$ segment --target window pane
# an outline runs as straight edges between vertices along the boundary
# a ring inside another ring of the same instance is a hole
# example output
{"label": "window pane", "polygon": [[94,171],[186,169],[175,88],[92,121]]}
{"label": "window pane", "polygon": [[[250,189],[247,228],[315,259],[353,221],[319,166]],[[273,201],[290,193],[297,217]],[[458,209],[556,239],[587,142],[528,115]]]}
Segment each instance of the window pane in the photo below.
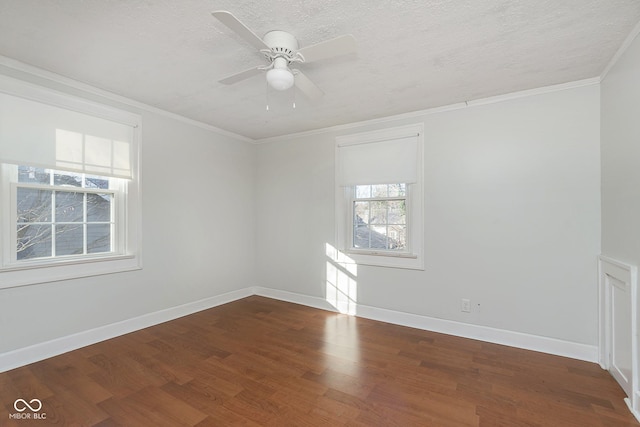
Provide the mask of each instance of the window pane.
{"label": "window pane", "polygon": [[386,184],[383,184],[379,185],[373,185],[372,188],[372,197],[387,197],[388,195],[388,185]]}
{"label": "window pane", "polygon": [[402,183],[404,184],[390,184],[388,189],[389,193],[389,197],[393,197],[404,196],[406,195],[406,184]]}
{"label": "window pane", "polygon": [[75,173],[69,172],[59,172],[54,174],[54,185],[62,185],[67,186],[82,187],[82,174]]}
{"label": "window pane", "polygon": [[55,225],[56,235],[55,244],[56,252],[56,256],[83,254],[84,252],[84,245],[83,238],[84,232],[82,224],[73,224],[69,225]]}
{"label": "window pane", "polygon": [[109,179],[100,177],[87,175],[85,178],[85,188],[109,189]]}
{"label": "window pane", "polygon": [[87,194],[87,222],[111,222],[111,212],[112,194]]}
{"label": "window pane", "polygon": [[46,169],[26,166],[18,166],[18,182],[23,183],[33,183],[50,184],[50,171]]}
{"label": "window pane", "polygon": [[406,204],[404,200],[400,200],[396,201],[388,201],[388,224],[406,224]]}
{"label": "window pane", "polygon": [[24,225],[18,226],[17,233],[17,259],[22,260],[45,257],[50,257],[52,254],[51,249],[51,225]]}
{"label": "window pane", "polygon": [[51,210],[52,196],[53,192],[48,190],[31,189],[27,188],[17,188],[17,219],[18,223],[33,222],[51,222]]}
{"label": "window pane", "polygon": [[389,202],[385,201],[371,201],[371,217],[369,223],[372,224],[387,224],[387,210]]}
{"label": "window pane", "polygon": [[75,192],[60,192],[56,192],[55,207],[55,222],[78,222],[83,221],[83,202],[84,194]]}
{"label": "window pane", "polygon": [[364,202],[354,202],[354,225],[358,225],[363,223],[368,225],[369,221],[370,211],[369,205],[370,207],[370,202],[366,201]]}
{"label": "window pane", "polygon": [[87,224],[87,253],[96,253],[111,252],[111,225],[107,224]]}
{"label": "window pane", "polygon": [[370,198],[371,196],[371,186],[369,185],[356,185],[355,190],[356,198]]}
{"label": "window pane", "polygon": [[389,225],[388,230],[388,239],[389,249],[402,250],[406,248],[407,239],[406,234],[406,225]]}
{"label": "window pane", "polygon": [[366,249],[370,248],[370,230],[367,224],[359,224],[354,227],[353,246],[355,248],[362,248]]}
{"label": "window pane", "polygon": [[388,249],[388,246],[386,232],[386,226],[371,226],[370,244],[370,248],[375,249]]}

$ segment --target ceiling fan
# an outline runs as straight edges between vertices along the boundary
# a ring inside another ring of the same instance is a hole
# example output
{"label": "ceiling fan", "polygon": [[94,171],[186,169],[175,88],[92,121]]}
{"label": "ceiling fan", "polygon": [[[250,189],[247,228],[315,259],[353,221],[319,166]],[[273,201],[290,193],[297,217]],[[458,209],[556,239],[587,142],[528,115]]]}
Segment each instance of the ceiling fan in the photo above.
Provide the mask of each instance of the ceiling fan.
{"label": "ceiling fan", "polygon": [[286,90],[294,86],[310,99],[314,100],[321,97],[323,93],[316,85],[297,68],[291,69],[291,65],[311,62],[351,53],[356,51],[356,43],[354,38],[351,34],[344,35],[299,49],[297,38],[288,32],[276,30],[267,32],[263,38],[259,37],[232,14],[227,11],[215,11],[211,14],[222,23],[256,48],[263,54],[269,64],[262,66],[258,66],[245,70],[222,79],[218,82],[228,85],[236,83],[266,71],[266,79],[269,85],[277,90]]}

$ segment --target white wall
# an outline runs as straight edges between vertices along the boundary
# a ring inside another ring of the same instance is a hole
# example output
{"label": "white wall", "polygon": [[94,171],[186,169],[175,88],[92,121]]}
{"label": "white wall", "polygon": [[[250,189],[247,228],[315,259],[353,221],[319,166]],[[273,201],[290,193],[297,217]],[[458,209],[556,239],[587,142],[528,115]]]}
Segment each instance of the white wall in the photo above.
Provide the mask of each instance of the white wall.
{"label": "white wall", "polygon": [[[253,267],[253,169],[254,153],[252,145],[162,115],[141,111],[143,118],[142,153],[142,199],[143,269],[138,271],[0,290],[0,353],[80,332],[250,286],[254,282]],[[80,91],[11,71],[12,75],[67,91],[77,95]],[[89,98],[114,105],[112,101],[85,94]]]}
{"label": "white wall", "polygon": [[[596,258],[600,251],[599,85],[585,86],[417,117],[286,139],[257,146],[256,171],[256,222],[257,274],[260,286],[325,298],[326,265],[325,244],[334,244],[334,145],[336,136],[419,122],[425,125],[425,229],[426,271],[417,271],[361,266],[357,267],[357,304],[498,328],[589,345],[597,344],[597,289]],[[471,298],[473,313],[460,312],[460,298]]]}
{"label": "white wall", "polygon": [[[601,82],[601,124],[602,218],[602,255],[636,267],[640,264],[640,123],[638,111],[640,100],[640,39],[635,38]],[[626,376],[613,375],[617,380],[626,385],[633,413],[640,421],[640,387],[638,383],[640,367],[640,361],[634,360],[633,347],[637,345],[637,336],[633,339],[632,323],[636,322],[636,330],[640,330],[640,316],[637,311],[640,301],[631,301],[632,293],[614,289],[615,295],[611,304],[616,319],[611,328],[611,349],[601,357],[614,373],[618,367],[634,374]],[[603,319],[605,332],[610,323]],[[629,393],[629,386],[634,390]]]}
{"label": "white wall", "polygon": [[638,113],[640,102],[640,39],[636,39],[606,76],[601,84],[602,98],[601,118],[602,122],[601,146],[602,166],[602,254],[633,265],[640,265],[640,118]]}

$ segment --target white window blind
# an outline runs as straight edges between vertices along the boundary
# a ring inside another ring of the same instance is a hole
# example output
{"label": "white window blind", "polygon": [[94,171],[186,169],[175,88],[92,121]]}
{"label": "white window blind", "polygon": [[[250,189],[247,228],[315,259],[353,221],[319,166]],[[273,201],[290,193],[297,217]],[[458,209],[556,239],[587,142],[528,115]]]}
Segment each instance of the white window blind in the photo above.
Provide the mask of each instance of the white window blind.
{"label": "white window blind", "polygon": [[0,162],[18,165],[26,165],[128,179],[132,177],[132,147],[134,135],[134,126],[52,105],[0,92]]}
{"label": "white window blind", "polygon": [[346,187],[362,184],[416,183],[418,176],[417,170],[418,164],[418,134],[413,134],[405,137],[373,141],[338,141],[337,148],[338,171],[337,175],[338,185]]}

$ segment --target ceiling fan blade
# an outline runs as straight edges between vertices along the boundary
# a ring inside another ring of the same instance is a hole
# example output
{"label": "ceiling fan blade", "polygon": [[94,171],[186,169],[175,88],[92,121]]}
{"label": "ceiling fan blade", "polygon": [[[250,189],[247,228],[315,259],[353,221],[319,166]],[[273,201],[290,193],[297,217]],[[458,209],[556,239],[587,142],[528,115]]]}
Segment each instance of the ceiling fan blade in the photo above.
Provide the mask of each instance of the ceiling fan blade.
{"label": "ceiling fan blade", "polygon": [[222,23],[241,37],[259,50],[262,49],[269,49],[269,46],[265,44],[263,40],[259,37],[232,14],[230,12],[221,10],[212,12],[212,15]]}
{"label": "ceiling fan blade", "polygon": [[304,62],[311,62],[323,59],[355,52],[357,48],[355,39],[352,35],[348,34],[342,36],[302,48],[298,52],[304,58]]}
{"label": "ceiling fan blade", "polygon": [[320,98],[324,95],[324,92],[307,77],[303,73],[298,70],[294,70],[295,79],[294,83],[297,89],[301,92],[308,98],[311,100],[316,100]]}
{"label": "ceiling fan blade", "polygon": [[218,82],[226,85],[230,85],[262,73],[262,67],[258,66],[250,69],[245,70],[219,80]]}

